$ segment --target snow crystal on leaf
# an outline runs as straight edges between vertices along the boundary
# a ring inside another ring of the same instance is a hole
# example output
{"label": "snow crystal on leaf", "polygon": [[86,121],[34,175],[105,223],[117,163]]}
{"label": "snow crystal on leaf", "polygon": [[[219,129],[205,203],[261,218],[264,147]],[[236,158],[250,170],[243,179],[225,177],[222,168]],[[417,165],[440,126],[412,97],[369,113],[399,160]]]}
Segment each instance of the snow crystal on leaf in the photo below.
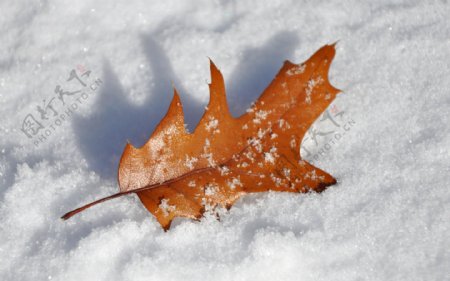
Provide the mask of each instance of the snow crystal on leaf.
{"label": "snow crystal on leaf", "polygon": [[204,191],[206,196],[212,196],[216,194],[218,190],[218,188],[217,184],[213,183],[208,183],[205,187],[205,191]]}
{"label": "snow crystal on leaf", "polygon": [[210,132],[214,133],[218,133],[221,131],[218,128],[219,121],[218,120],[214,118],[210,118],[210,120],[206,124],[205,126],[207,131]]}
{"label": "snow crystal on leaf", "polygon": [[270,162],[268,163],[274,164],[275,162],[275,158],[279,156],[277,155],[276,151],[277,151],[276,147],[272,147],[269,152],[265,152],[264,155],[265,162]]}
{"label": "snow crystal on leaf", "polygon": [[274,175],[276,174],[271,173],[270,176],[271,179],[278,188],[281,185],[282,181],[282,179],[276,176]]}
{"label": "snow crystal on leaf", "polygon": [[232,180],[231,181],[227,181],[227,185],[231,188],[230,189],[234,190],[237,186],[242,187],[243,185],[241,181],[239,176],[236,178],[232,178]]}
{"label": "snow crystal on leaf", "polygon": [[163,215],[167,217],[169,214],[169,212],[172,212],[176,210],[176,207],[168,204],[169,200],[164,198],[165,199],[162,199],[158,207],[163,213]]}
{"label": "snow crystal on leaf", "polygon": [[311,79],[309,80],[305,91],[306,91],[306,94],[305,101],[307,104],[311,104],[311,95],[313,90],[315,86],[321,84],[323,81],[324,80],[320,77],[316,78],[318,79]]}
{"label": "snow crystal on leaf", "polygon": [[266,119],[269,112],[268,111],[260,110],[256,112],[256,117],[260,119],[264,120]]}
{"label": "snow crystal on leaf", "polygon": [[226,166],[223,166],[219,167],[220,172],[222,176],[230,174],[229,173],[230,169]]}
{"label": "snow crystal on leaf", "polygon": [[198,158],[196,157],[190,157],[186,155],[186,159],[184,165],[187,167],[192,170],[194,168],[194,164],[198,161]]}
{"label": "snow crystal on leaf", "polygon": [[297,65],[288,70],[286,73],[288,76],[296,75],[301,74],[304,72],[306,66],[303,64],[299,65]]}

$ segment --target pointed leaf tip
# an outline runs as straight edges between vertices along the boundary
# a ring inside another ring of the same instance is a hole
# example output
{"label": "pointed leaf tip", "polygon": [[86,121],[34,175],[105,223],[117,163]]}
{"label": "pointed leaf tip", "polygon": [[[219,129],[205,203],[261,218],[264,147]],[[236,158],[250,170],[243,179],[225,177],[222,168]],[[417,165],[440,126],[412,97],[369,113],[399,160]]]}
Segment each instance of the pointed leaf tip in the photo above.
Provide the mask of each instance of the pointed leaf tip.
{"label": "pointed leaf tip", "polygon": [[166,116],[167,116],[171,113],[172,113],[179,118],[181,122],[184,122],[184,118],[183,109],[182,103],[179,95],[178,92],[174,86],[174,88],[173,97],[170,105],[169,108],[168,112]]}
{"label": "pointed leaf tip", "polygon": [[220,71],[214,63],[211,58],[209,58],[210,66],[211,84],[218,82],[220,82],[221,79],[222,81],[223,84],[223,79],[222,75]]}
{"label": "pointed leaf tip", "polygon": [[137,149],[131,142],[129,139],[127,139],[125,147],[125,150],[130,149],[130,150]]}
{"label": "pointed leaf tip", "polygon": [[177,90],[174,85],[173,88],[173,98],[171,103],[174,103],[175,102],[181,105],[181,102],[178,91]]}
{"label": "pointed leaf tip", "polygon": [[208,106],[209,110],[217,111],[222,113],[220,115],[226,116],[224,115],[229,115],[228,109],[228,105],[226,100],[225,85],[223,77],[220,71],[209,57],[210,63],[211,82],[209,85],[210,96],[210,100]]}

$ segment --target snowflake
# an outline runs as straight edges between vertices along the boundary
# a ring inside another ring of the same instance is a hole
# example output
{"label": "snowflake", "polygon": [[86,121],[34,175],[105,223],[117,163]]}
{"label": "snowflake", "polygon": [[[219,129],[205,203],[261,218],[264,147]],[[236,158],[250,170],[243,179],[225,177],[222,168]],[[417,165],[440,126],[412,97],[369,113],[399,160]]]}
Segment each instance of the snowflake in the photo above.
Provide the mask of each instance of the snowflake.
{"label": "snowflake", "polygon": [[194,164],[198,161],[198,158],[196,157],[190,157],[186,155],[186,159],[184,165],[187,167],[192,170],[194,168]]}
{"label": "snowflake", "polygon": [[278,176],[277,178],[272,172],[270,175],[271,179],[275,184],[278,188],[281,184],[282,182],[282,178],[281,180]]}
{"label": "snowflake", "polygon": [[227,184],[230,188],[230,189],[234,190],[237,186],[242,187],[243,185],[241,181],[239,176],[236,178],[232,178],[232,180],[227,182]]}
{"label": "snowflake", "polygon": [[220,172],[222,176],[230,174],[229,173],[230,169],[226,166],[221,166],[223,167],[219,167]]}
{"label": "snowflake", "polygon": [[275,162],[275,158],[279,156],[278,155],[276,152],[277,151],[276,147],[272,147],[269,152],[265,152],[264,155],[265,162],[270,162],[268,163],[274,164]]}
{"label": "snowflake", "polygon": [[217,184],[212,183],[208,183],[205,187],[205,190],[204,191],[206,196],[212,196],[216,194],[218,190],[218,188]]}
{"label": "snowflake", "polygon": [[164,216],[167,217],[169,214],[169,212],[174,212],[176,209],[176,207],[168,204],[169,200],[164,198],[165,199],[162,199],[158,207],[162,211]]}
{"label": "snowflake", "polygon": [[297,65],[293,67],[286,72],[288,76],[296,75],[301,74],[303,73],[305,69],[305,65],[303,64],[301,65]]}
{"label": "snowflake", "polygon": [[294,136],[292,136],[290,143],[290,147],[293,149],[295,149],[296,145],[296,141]]}
{"label": "snowflake", "polygon": [[252,138],[248,140],[248,144],[252,145],[260,154],[262,151],[262,147],[261,140],[259,139]]}
{"label": "snowflake", "polygon": [[307,85],[306,92],[305,102],[308,104],[311,104],[311,95],[313,90],[315,86],[321,84],[323,81],[324,80],[320,77],[319,76],[316,80],[312,79],[309,80]]}
{"label": "snowflake", "polygon": [[221,131],[218,128],[219,121],[216,119],[211,117],[207,124],[205,126],[207,131],[210,132],[212,131],[212,133],[218,133]]}

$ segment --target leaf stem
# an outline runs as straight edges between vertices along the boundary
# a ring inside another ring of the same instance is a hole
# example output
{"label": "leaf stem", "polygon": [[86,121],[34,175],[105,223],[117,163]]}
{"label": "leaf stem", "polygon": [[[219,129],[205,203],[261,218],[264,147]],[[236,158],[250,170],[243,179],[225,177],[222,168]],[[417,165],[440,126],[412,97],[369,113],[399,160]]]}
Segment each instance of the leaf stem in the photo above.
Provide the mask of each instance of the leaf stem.
{"label": "leaf stem", "polygon": [[169,180],[162,183],[158,183],[150,185],[140,188],[132,190],[117,193],[100,199],[73,210],[63,215],[60,219],[66,220],[79,213],[93,206],[106,201],[126,195],[133,193],[136,193],[142,191],[156,188],[162,186],[168,185],[175,182],[192,175],[215,169],[212,167],[207,167],[192,171],[181,176],[180,177]]}

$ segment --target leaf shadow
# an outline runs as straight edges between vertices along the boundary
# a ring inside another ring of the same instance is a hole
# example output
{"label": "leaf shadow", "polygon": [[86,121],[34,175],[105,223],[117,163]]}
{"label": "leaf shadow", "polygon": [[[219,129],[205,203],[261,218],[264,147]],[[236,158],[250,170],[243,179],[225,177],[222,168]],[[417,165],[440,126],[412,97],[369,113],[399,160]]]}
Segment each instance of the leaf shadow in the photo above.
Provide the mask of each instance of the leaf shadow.
{"label": "leaf shadow", "polygon": [[[172,83],[177,86],[178,91],[182,93],[186,92],[177,78],[167,55],[158,43],[150,36],[142,34],[141,39],[142,47],[149,62],[155,83],[149,87],[152,93],[144,101],[141,105],[132,104],[128,99],[112,66],[105,60],[103,64],[103,84],[95,105],[96,111],[87,117],[77,115],[73,120],[73,126],[79,147],[88,163],[90,168],[104,178],[113,178],[122,152],[127,140],[137,147],[143,145],[149,137],[152,131],[166,112],[172,96]],[[200,112],[199,106],[193,100],[184,102],[185,112],[194,116],[196,112]]]}
{"label": "leaf shadow", "polygon": [[[173,68],[170,59],[164,50],[151,34],[143,34],[141,38],[142,48],[151,67],[154,84],[149,86],[152,94],[148,96],[141,105],[135,105],[128,100],[117,76],[109,62],[105,60],[103,64],[103,82],[95,107],[96,111],[87,117],[76,115],[73,119],[73,126],[78,145],[90,168],[103,178],[110,179],[115,177],[119,160],[124,147],[128,139],[135,146],[143,145],[166,112],[172,97],[172,85],[175,85],[181,95],[186,121],[190,129],[194,128],[203,113],[203,105],[194,99],[190,98],[184,98],[187,94]],[[267,40],[263,46],[247,48],[244,52],[242,61],[235,69],[230,77],[225,77],[230,108],[234,116],[241,115],[262,92],[274,77],[284,60],[290,58],[298,44],[298,36],[293,32],[284,31],[276,34]]]}
{"label": "leaf shadow", "polygon": [[244,113],[246,109],[250,107],[251,103],[257,99],[274,78],[285,60],[292,58],[295,49],[299,44],[298,36],[294,32],[284,31],[276,34],[270,38],[263,46],[259,47],[249,48],[244,51],[242,60],[235,68],[231,76],[226,80],[227,84],[227,90],[228,98],[233,116],[239,116]]}

